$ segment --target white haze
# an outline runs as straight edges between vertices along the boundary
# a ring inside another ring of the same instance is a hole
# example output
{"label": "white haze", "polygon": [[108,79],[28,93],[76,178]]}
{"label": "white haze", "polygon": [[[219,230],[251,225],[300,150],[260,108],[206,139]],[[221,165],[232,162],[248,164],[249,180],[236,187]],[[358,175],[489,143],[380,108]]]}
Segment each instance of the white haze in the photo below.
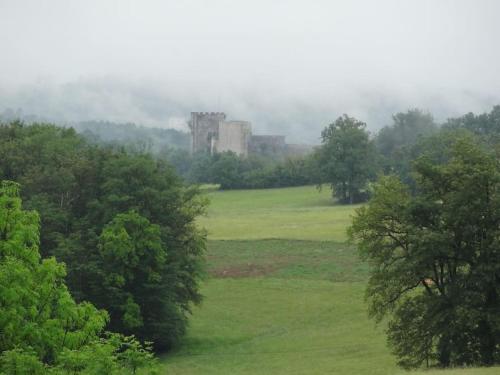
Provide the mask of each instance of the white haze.
{"label": "white haze", "polygon": [[481,112],[500,102],[500,1],[420,0],[365,1],[217,0],[138,1],[0,0],[0,112],[8,108],[22,108],[24,113],[65,122],[94,119],[122,122],[134,122],[150,126],[183,128],[190,111],[225,111],[230,118],[251,120],[256,133],[283,133],[293,142],[316,142],[320,131],[326,124],[345,112],[367,122],[372,131],[390,122],[391,114],[413,107],[429,110],[440,120],[470,111]]}

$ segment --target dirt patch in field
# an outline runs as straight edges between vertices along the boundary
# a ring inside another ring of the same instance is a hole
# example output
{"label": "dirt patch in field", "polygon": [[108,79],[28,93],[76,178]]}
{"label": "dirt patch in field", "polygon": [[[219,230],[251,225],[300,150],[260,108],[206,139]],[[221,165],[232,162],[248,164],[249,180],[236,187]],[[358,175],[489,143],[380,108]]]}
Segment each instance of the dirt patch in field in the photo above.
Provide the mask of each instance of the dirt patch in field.
{"label": "dirt patch in field", "polygon": [[229,267],[219,268],[211,270],[210,273],[213,276],[217,278],[234,278],[253,277],[257,277],[267,275],[275,271],[276,267],[272,265],[268,264],[262,265],[250,263],[245,264],[235,265]]}

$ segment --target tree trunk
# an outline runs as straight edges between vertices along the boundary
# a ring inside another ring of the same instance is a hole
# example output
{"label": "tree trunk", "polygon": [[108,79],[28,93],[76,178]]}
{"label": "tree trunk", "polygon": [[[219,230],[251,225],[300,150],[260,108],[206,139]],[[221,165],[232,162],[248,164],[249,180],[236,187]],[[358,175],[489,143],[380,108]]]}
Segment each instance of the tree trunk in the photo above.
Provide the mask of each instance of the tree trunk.
{"label": "tree trunk", "polygon": [[480,352],[481,364],[487,366],[494,364],[494,355],[496,344],[496,340],[489,324],[486,320],[481,320],[478,325],[478,328],[480,340]]}
{"label": "tree trunk", "polygon": [[437,349],[438,353],[438,361],[440,366],[443,367],[449,367],[450,365],[450,360],[451,352],[450,347],[451,345],[450,340],[448,336],[442,336],[439,341]]}

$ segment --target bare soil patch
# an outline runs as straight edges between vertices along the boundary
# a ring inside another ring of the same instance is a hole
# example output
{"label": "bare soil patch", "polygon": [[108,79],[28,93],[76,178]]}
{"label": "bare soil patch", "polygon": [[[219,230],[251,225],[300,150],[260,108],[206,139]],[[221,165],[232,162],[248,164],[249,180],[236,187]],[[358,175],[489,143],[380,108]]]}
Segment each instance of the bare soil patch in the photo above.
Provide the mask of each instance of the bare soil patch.
{"label": "bare soil patch", "polygon": [[210,271],[211,275],[217,278],[232,278],[255,277],[264,276],[270,274],[276,270],[276,266],[269,264],[264,264],[266,265],[251,263],[247,263],[245,264],[231,265],[231,266],[214,269]]}

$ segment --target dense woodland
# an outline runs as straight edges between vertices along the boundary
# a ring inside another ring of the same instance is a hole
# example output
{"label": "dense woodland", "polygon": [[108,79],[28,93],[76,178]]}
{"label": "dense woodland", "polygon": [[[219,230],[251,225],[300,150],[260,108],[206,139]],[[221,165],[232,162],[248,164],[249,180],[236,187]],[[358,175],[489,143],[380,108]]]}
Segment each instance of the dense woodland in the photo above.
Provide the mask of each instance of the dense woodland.
{"label": "dense woodland", "polygon": [[0,187],[0,308],[0,374],[7,374],[120,374],[135,374],[138,369],[154,371],[155,362],[149,343],[144,342],[144,346],[133,337],[107,331],[107,325],[110,321],[110,315],[104,310],[99,310],[87,301],[76,302],[66,287],[66,266],[52,257],[42,258],[39,251],[40,237],[40,217],[36,211],[26,211],[22,209],[19,194],[19,185],[11,181],[3,181]]}
{"label": "dense woodland", "polygon": [[[4,180],[0,194],[0,305],[9,315],[1,314],[0,331],[10,333],[0,339],[0,374],[22,365],[35,374],[50,370],[56,373],[100,373],[84,363],[98,363],[118,373],[153,364],[150,349],[159,352],[173,348],[185,332],[191,306],[201,301],[199,283],[204,274],[203,263],[206,235],[195,226],[195,218],[203,213],[207,203],[193,183],[216,183],[223,189],[312,185],[330,185],[335,198],[346,204],[373,199],[357,214],[350,235],[359,245],[363,257],[374,266],[367,292],[374,318],[389,317],[389,340],[403,367],[417,367],[428,361],[444,366],[500,363],[500,253],[498,249],[498,225],[500,217],[498,150],[500,133],[500,105],[479,116],[471,113],[437,125],[431,115],[416,109],[394,115],[392,123],[371,136],[363,122],[344,114],[322,131],[322,144],[309,155],[295,158],[272,155],[259,155],[243,158],[229,152],[215,155],[190,155],[185,147],[142,147],[123,139],[111,142],[86,130],[83,135],[70,128],[13,121],[0,125],[0,180]],[[103,129],[113,129],[110,124],[102,124]]]}
{"label": "dense woodland", "polygon": [[[14,181],[20,184],[20,195],[25,209],[40,214],[39,250],[43,259],[54,256],[59,262],[64,262],[67,275],[65,280],[76,302],[89,301],[98,308],[106,310],[110,318],[107,329],[136,337],[140,340],[152,342],[156,351],[166,350],[176,343],[184,333],[191,304],[199,302],[198,282],[202,274],[202,256],[205,246],[205,235],[194,226],[195,217],[203,212],[205,203],[195,188],[187,187],[168,164],[145,153],[127,152],[123,148],[95,145],[71,129],[58,128],[52,125],[36,125],[26,126],[18,122],[0,126],[0,172],[2,180]],[[48,365],[57,359],[41,357]],[[15,348],[4,344],[1,351]],[[8,225],[4,230],[7,237],[9,229]],[[18,199],[15,195],[4,198]]]}

